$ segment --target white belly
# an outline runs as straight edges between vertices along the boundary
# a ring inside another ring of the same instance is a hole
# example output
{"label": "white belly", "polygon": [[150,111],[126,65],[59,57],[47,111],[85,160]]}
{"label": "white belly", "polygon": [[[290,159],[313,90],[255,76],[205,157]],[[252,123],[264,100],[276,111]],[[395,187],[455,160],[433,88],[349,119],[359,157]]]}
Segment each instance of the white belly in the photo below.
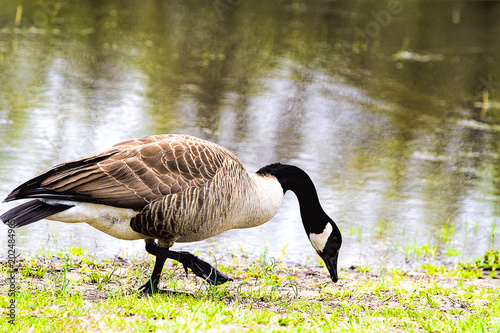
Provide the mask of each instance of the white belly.
{"label": "white belly", "polygon": [[46,219],[70,223],[79,223],[84,222],[107,234],[120,239],[129,240],[144,239],[149,237],[136,232],[130,227],[130,220],[138,213],[132,209],[112,207],[105,205],[87,203],[44,200],[48,203],[58,203],[74,205],[74,207],[48,217]]}

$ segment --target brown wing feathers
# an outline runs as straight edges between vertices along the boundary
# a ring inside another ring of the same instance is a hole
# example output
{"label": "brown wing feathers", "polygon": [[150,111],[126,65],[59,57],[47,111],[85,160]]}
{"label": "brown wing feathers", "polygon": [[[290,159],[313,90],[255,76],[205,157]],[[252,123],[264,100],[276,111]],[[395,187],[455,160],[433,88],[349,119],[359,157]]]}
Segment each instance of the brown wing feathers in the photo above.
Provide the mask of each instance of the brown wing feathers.
{"label": "brown wing feathers", "polygon": [[20,186],[7,197],[6,201],[23,198],[48,198],[91,202],[136,209],[141,209],[150,202],[167,195],[180,192],[190,187],[198,188],[203,186],[214,177],[226,158],[233,155],[222,148],[202,140],[186,136],[168,135],[157,135],[122,142],[99,154],[79,159],[58,165],[48,170],[43,174],[31,180]]}

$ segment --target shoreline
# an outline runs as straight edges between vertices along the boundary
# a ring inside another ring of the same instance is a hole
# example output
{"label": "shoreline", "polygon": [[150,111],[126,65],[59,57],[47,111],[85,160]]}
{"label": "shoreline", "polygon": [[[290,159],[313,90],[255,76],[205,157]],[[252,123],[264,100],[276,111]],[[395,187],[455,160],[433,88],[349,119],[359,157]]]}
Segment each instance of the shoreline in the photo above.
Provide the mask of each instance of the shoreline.
{"label": "shoreline", "polygon": [[[18,262],[14,274],[18,291],[15,297],[15,324],[0,324],[0,329],[6,332],[20,330],[42,330],[78,331],[80,326],[91,332],[119,332],[131,324],[140,330],[149,327],[149,331],[163,330],[179,332],[193,331],[192,326],[202,331],[295,331],[299,329],[315,331],[370,331],[375,329],[385,331],[433,331],[426,325],[444,325],[438,331],[451,332],[468,327],[485,327],[494,331],[500,328],[500,279],[489,277],[488,271],[482,271],[482,279],[478,270],[450,269],[438,266],[428,266],[420,272],[395,269],[367,270],[361,267],[339,270],[339,282],[333,283],[324,267],[319,269],[286,265],[272,258],[255,261],[245,261],[235,257],[229,262],[222,262],[216,267],[235,280],[214,288],[190,272],[187,276],[181,264],[169,260],[164,267],[160,287],[191,295],[161,295],[145,296],[138,293],[137,288],[145,282],[153,267],[153,257],[135,261],[117,257],[98,260],[76,249],[56,256],[42,256],[28,257]],[[6,308],[10,300],[6,292],[10,286],[4,277],[9,273],[3,264],[0,285],[2,307]],[[263,315],[267,319],[254,319],[258,315]],[[185,321],[186,316],[192,318],[190,322]],[[153,303],[155,311],[150,312]]]}

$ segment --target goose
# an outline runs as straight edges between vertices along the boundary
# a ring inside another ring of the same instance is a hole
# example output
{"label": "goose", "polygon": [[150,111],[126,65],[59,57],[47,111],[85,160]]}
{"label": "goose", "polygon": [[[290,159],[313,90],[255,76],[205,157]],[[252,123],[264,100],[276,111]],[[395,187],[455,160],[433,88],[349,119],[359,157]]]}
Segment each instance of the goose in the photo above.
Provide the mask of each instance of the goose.
{"label": "goose", "polygon": [[337,262],[342,240],[340,231],[335,223],[323,210],[314,185],[307,173],[295,166],[277,163],[264,166],[255,173],[248,173],[240,160],[228,150],[215,143],[191,136],[175,134],[165,134],[142,137],[121,142],[102,152],[56,165],[17,187],[5,198],[4,202],[22,199],[32,199],[5,212],[0,218],[6,224],[13,228],[22,227],[43,219],[72,223],[84,222],[101,231],[116,238],[127,240],[144,239],[146,251],[156,257],[150,279],[138,289],[147,294],[166,292],[158,287],[164,264],[167,259],[177,260],[182,264],[187,274],[189,268],[196,275],[213,285],[224,283],[232,279],[190,252],[169,250],[177,242],[190,242],[204,240],[231,229],[256,227],[268,221],[276,215],[285,193],[289,190],[295,193],[298,199],[303,226],[312,245],[324,262],[334,283],[338,281]]}

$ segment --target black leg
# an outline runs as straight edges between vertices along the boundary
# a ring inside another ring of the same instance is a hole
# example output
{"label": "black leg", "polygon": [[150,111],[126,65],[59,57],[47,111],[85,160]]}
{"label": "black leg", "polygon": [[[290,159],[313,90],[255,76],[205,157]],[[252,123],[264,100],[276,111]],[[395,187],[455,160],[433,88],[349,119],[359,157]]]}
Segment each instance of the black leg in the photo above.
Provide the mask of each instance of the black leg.
{"label": "black leg", "polygon": [[146,241],[146,245],[145,248],[148,253],[153,255],[156,256],[159,248],[157,244],[153,241]]}
{"label": "black leg", "polygon": [[172,251],[166,248],[161,248],[154,242],[146,242],[146,251],[151,254],[156,256],[156,262],[150,280],[145,284],[139,288],[142,291],[147,293],[160,292],[167,292],[158,289],[158,286],[163,266],[167,258],[173,259],[182,263],[185,271],[188,272],[187,268],[190,268],[194,274],[200,277],[212,285],[219,285],[232,280],[231,278],[216,269],[208,263],[202,260],[196,256],[188,252],[181,251],[181,252]]}
{"label": "black leg", "polygon": [[[151,294],[161,292],[158,286],[162,270],[167,257],[165,256],[159,255],[161,256],[156,255],[156,259],[153,271],[150,278],[144,285],[139,288],[139,291],[143,292],[147,294]],[[146,245],[146,250],[148,247],[148,245]]]}

